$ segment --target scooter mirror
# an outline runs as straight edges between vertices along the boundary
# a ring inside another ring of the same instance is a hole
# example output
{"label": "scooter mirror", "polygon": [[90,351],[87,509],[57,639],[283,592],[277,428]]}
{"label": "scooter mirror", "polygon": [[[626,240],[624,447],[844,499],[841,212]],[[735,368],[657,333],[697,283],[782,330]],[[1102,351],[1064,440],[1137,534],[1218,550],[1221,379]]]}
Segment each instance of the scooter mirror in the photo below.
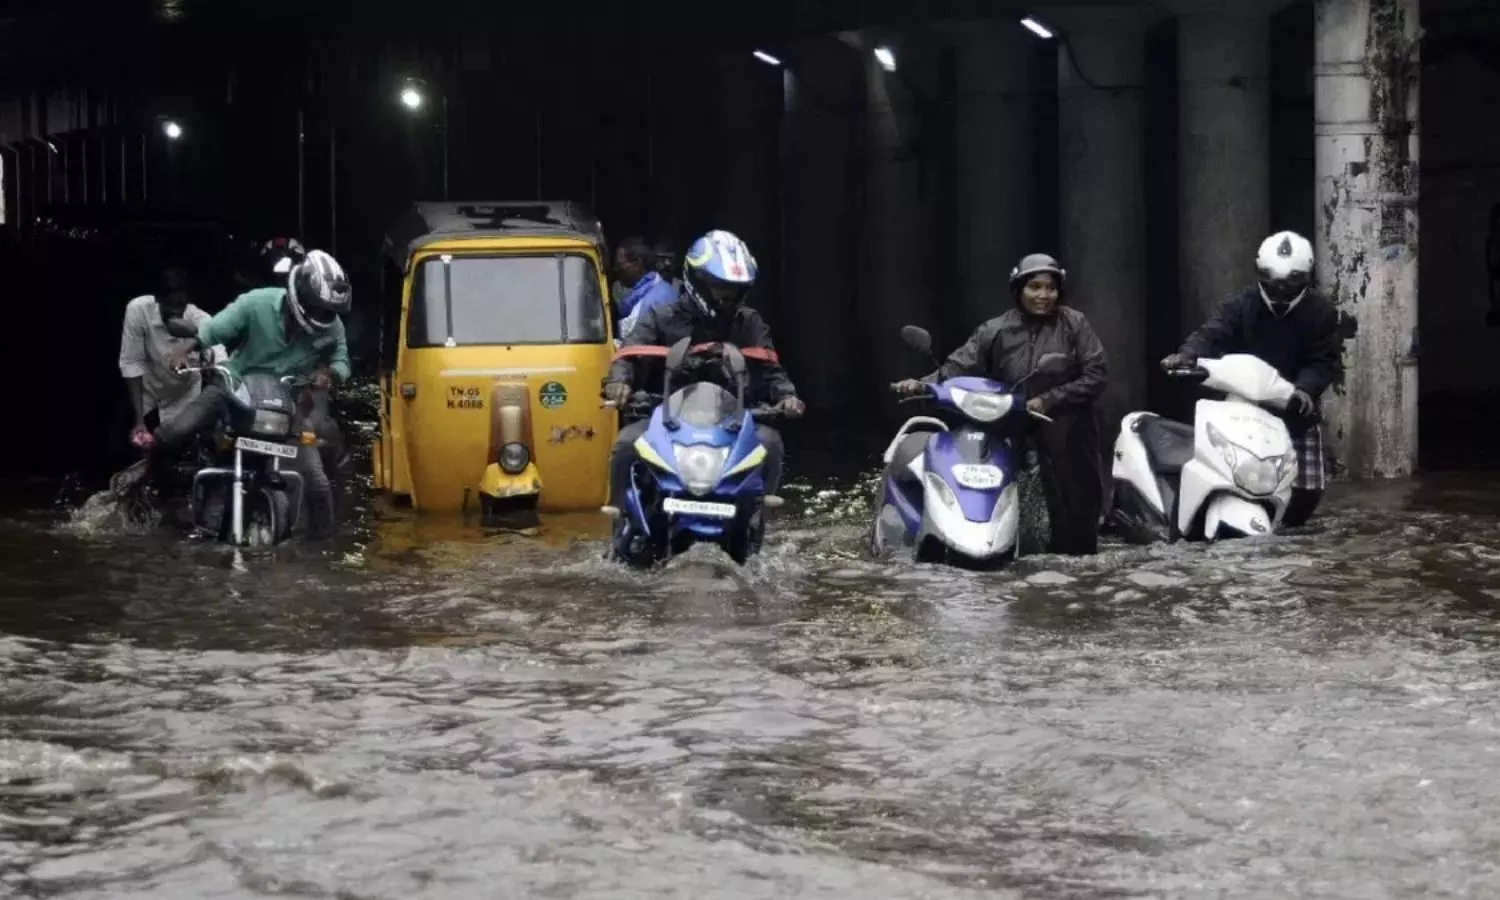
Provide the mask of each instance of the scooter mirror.
{"label": "scooter mirror", "polygon": [[1035,371],[1039,374],[1049,375],[1060,374],[1066,370],[1070,362],[1069,358],[1066,354],[1051,352],[1042,355],[1037,363]]}
{"label": "scooter mirror", "polygon": [[196,328],[182,318],[173,318],[168,320],[163,324],[170,335],[179,338],[193,338],[197,336],[198,332]]}
{"label": "scooter mirror", "polygon": [[932,339],[928,331],[916,326],[908,325],[902,327],[900,331],[901,337],[906,346],[915,352],[926,357],[932,357]]}

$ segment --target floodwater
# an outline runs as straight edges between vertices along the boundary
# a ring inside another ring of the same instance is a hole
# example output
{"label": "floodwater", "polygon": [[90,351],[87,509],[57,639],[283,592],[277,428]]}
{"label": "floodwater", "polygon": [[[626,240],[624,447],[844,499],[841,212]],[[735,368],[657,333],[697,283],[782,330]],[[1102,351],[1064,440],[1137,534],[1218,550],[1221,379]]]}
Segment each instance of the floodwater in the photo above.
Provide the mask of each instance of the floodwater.
{"label": "floodwater", "polygon": [[1453,478],[1343,488],[1307,533],[1209,547],[1115,548],[1087,561],[1034,557],[1005,573],[971,574],[930,566],[875,565],[859,559],[858,486],[840,495],[807,490],[779,516],[765,556],[741,573],[700,552],[658,574],[627,574],[604,563],[597,517],[548,520],[538,535],[485,534],[456,522],[369,515],[332,551],[290,546],[250,559],[166,534],[122,534],[13,495],[0,518],[0,894],[16,897],[123,898],[692,898],[1495,897],[1500,867],[1500,482]]}

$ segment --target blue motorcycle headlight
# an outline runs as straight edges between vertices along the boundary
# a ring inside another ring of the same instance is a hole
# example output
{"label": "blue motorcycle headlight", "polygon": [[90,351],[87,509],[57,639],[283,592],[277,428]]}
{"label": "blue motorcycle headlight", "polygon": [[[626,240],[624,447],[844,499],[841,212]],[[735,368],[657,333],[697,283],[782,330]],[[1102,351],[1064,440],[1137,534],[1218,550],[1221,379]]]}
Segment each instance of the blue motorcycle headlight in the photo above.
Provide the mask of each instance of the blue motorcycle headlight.
{"label": "blue motorcycle headlight", "polygon": [[700,496],[710,493],[719,484],[731,448],[702,445],[673,445],[677,471],[689,493]]}

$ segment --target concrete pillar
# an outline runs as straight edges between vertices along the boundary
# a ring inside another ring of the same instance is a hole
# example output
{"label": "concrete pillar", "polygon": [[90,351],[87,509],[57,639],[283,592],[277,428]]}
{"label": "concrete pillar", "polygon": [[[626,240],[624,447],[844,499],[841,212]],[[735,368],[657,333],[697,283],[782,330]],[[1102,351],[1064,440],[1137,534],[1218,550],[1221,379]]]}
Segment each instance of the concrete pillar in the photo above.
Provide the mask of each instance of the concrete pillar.
{"label": "concrete pillar", "polygon": [[955,46],[957,78],[956,153],[959,245],[957,259],[960,274],[963,328],[968,329],[1010,308],[1005,283],[996,280],[1023,255],[1036,249],[1032,217],[1026,212],[1039,200],[1033,186],[1033,102],[1030,81],[1035,40],[1013,22],[967,22],[950,30]]}
{"label": "concrete pillar", "polygon": [[1270,190],[1269,19],[1248,3],[1237,12],[1189,13],[1178,18],[1179,118],[1179,258],[1184,336],[1200,325],[1232,292],[1242,288],[1254,278],[1253,258],[1258,245],[1270,232]]}
{"label": "concrete pillar", "polygon": [[855,200],[860,171],[857,163],[864,103],[863,67],[858,52],[833,38],[821,38],[796,47],[787,56],[784,75],[782,267],[785,303],[799,314],[777,333],[778,345],[806,403],[829,414],[848,407],[859,368],[851,356],[863,338],[852,323],[859,321],[855,305],[858,283]]}
{"label": "concrete pillar", "polygon": [[1144,40],[1149,17],[1134,8],[1071,8],[1046,12],[1044,21],[1062,26],[1068,39],[1059,53],[1060,227],[1060,259],[1068,274],[1069,302],[1087,314],[1107,351],[1111,382],[1100,408],[1110,437],[1125,411],[1142,408],[1146,402],[1145,213],[1144,158],[1145,149]]}
{"label": "concrete pillar", "polygon": [[1419,22],[1419,0],[1315,0],[1314,88],[1318,226],[1315,238],[1318,282],[1336,303],[1345,325],[1345,379],[1324,399],[1334,445],[1345,470],[1354,477],[1395,477],[1411,473],[1417,465],[1417,408],[1418,74],[1414,44]]}
{"label": "concrete pillar", "polygon": [[[901,341],[899,328],[909,323],[931,328],[939,323],[943,313],[934,306],[933,285],[941,283],[934,259],[938,167],[948,162],[940,158],[933,107],[937,89],[935,49],[909,37],[887,43],[895,56],[897,72],[886,72],[873,52],[878,42],[861,38],[866,84],[864,202],[860,226],[860,323],[864,329],[863,350],[868,354],[860,367],[864,390],[877,393],[890,383],[913,375],[913,362]],[[892,404],[884,404],[881,411],[894,413]]]}
{"label": "concrete pillar", "polygon": [[777,302],[779,275],[779,201],[777,183],[778,132],[783,89],[782,72],[745,53],[735,53],[719,61],[716,107],[721,111],[722,159],[724,168],[717,180],[719,192],[712,220],[713,227],[731,230],[748,243],[761,269],[758,287],[750,303],[770,319],[773,326],[779,325]]}

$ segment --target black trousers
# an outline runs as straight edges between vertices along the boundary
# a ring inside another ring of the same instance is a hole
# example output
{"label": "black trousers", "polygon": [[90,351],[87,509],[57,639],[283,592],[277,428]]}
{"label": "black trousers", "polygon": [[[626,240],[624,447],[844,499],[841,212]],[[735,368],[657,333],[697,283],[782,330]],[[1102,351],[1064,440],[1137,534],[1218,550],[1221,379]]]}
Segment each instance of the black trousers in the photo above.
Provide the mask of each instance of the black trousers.
{"label": "black trousers", "polygon": [[1049,552],[1070,555],[1087,555],[1097,552],[1099,524],[1103,500],[1102,462],[1099,450],[1099,430],[1093,408],[1051,414],[1055,421],[1048,423],[1033,420],[1032,437],[1038,453],[1052,536]]}

